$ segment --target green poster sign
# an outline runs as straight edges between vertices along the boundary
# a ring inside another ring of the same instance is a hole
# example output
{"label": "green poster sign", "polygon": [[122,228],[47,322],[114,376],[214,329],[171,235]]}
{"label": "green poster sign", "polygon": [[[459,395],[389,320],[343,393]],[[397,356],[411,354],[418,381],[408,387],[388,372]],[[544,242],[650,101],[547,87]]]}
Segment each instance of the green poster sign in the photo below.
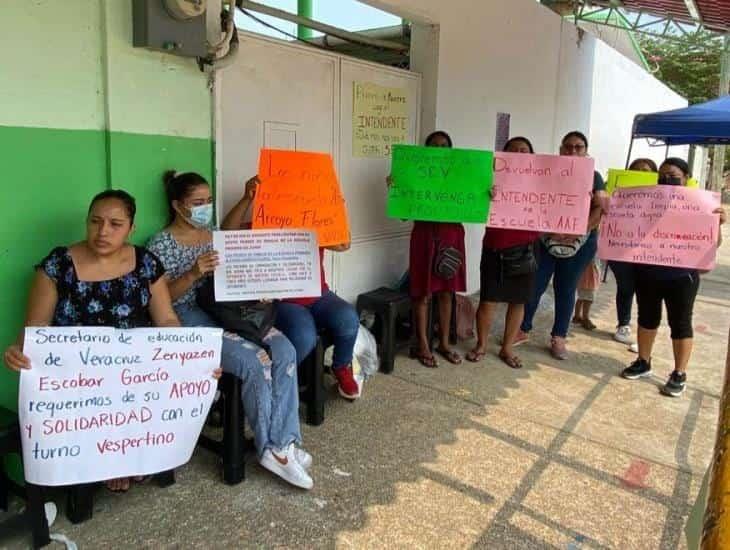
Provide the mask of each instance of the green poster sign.
{"label": "green poster sign", "polygon": [[489,151],[403,145],[394,145],[393,150],[391,172],[392,183],[388,192],[387,215],[393,218],[427,221],[477,223],[485,223],[488,215],[493,177],[493,153]]}

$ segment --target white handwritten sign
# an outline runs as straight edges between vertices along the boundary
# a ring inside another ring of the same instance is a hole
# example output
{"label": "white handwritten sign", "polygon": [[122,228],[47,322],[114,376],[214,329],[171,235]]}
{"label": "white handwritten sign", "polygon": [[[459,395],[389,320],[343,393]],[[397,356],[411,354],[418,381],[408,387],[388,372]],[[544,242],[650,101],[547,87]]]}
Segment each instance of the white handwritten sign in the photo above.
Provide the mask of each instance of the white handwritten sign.
{"label": "white handwritten sign", "polygon": [[316,235],[312,232],[301,230],[279,230],[264,229],[243,231],[218,231],[213,233],[213,244],[221,259],[221,265],[216,269],[214,277],[216,301],[235,301],[313,297],[321,296],[320,262]]}
{"label": "white handwritten sign", "polygon": [[116,478],[150,474],[175,468],[187,462],[191,456],[218,386],[211,373],[220,366],[222,329],[209,328],[172,328],[120,330],[107,327],[32,327],[25,330],[24,352],[31,360],[31,369],[22,371],[20,379],[19,408],[25,479],[35,484],[53,486],[92,482]]}

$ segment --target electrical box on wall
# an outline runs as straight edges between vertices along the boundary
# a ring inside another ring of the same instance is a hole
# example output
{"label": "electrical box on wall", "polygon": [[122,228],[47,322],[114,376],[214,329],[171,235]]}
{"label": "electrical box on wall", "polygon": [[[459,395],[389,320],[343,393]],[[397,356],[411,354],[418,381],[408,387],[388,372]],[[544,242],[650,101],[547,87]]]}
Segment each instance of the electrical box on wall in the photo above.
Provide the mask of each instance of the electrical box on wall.
{"label": "electrical box on wall", "polygon": [[143,47],[166,52],[176,55],[188,57],[205,57],[208,53],[206,38],[206,0],[133,0],[133,46],[138,47]]}

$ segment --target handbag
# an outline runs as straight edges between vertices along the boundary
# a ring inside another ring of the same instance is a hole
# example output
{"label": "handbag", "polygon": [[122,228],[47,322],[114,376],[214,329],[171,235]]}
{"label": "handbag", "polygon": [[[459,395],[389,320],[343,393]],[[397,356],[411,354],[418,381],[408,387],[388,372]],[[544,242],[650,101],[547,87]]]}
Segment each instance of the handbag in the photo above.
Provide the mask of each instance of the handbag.
{"label": "handbag", "polygon": [[547,249],[548,253],[557,258],[563,259],[573,257],[588,239],[589,234],[585,235],[577,236],[570,241],[557,240],[548,236],[541,237],[542,242]]}
{"label": "handbag", "polygon": [[464,262],[463,254],[457,249],[450,246],[436,248],[437,252],[435,256],[433,268],[433,273],[438,277],[445,280],[453,279],[459,271]]}
{"label": "handbag", "polygon": [[213,318],[220,327],[227,331],[235,333],[246,340],[264,349],[271,359],[271,349],[263,340],[274,325],[276,318],[276,304],[272,302],[249,301],[217,302],[215,298],[213,278],[208,276],[196,292],[196,302],[202,310]]}
{"label": "handbag", "polygon": [[519,245],[505,249],[499,252],[502,274],[504,277],[508,278],[530,274],[537,271],[537,262],[535,257],[533,245],[529,244],[526,245]]}

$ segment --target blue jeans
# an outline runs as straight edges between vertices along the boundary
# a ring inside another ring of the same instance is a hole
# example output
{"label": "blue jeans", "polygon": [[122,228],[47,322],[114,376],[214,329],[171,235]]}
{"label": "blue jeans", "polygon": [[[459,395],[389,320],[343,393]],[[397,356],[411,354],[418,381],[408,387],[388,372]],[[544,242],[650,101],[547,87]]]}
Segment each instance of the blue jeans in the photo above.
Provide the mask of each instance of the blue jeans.
{"label": "blue jeans", "polygon": [[340,368],[348,365],[352,362],[354,346],[359,328],[359,318],[354,307],[327,289],[315,303],[306,306],[285,302],[278,303],[276,326],[291,342],[296,350],[297,362],[301,363],[312,351],[316,345],[318,329],[326,329],[333,339],[334,346],[333,361],[333,368]]}
{"label": "blue jeans", "polygon": [[597,238],[594,232],[573,257],[567,258],[557,258],[549,254],[544,245],[540,242],[539,249],[539,256],[535,287],[532,298],[525,308],[524,318],[520,329],[526,333],[531,331],[533,319],[545,290],[552,276],[555,302],[554,320],[551,335],[566,338],[575,304],[575,297],[578,283],[583,272],[595,256],[597,249]]}
{"label": "blue jeans", "polygon": [[632,308],[636,283],[635,268],[635,264],[624,262],[612,261],[608,264],[613,273],[617,288],[615,301],[616,305],[618,326],[631,326]]}
{"label": "blue jeans", "polygon": [[[224,332],[222,347],[222,370],[236,376],[242,380],[242,400],[246,417],[254,433],[255,444],[260,457],[266,449],[284,449],[293,442],[301,443],[301,436],[299,418],[299,396],[295,350],[289,341],[278,331],[273,328],[263,340],[270,346],[272,358],[270,361],[263,349],[230,332]],[[213,327],[217,326],[214,320],[196,306],[183,305],[175,309],[183,326],[198,326]]]}

